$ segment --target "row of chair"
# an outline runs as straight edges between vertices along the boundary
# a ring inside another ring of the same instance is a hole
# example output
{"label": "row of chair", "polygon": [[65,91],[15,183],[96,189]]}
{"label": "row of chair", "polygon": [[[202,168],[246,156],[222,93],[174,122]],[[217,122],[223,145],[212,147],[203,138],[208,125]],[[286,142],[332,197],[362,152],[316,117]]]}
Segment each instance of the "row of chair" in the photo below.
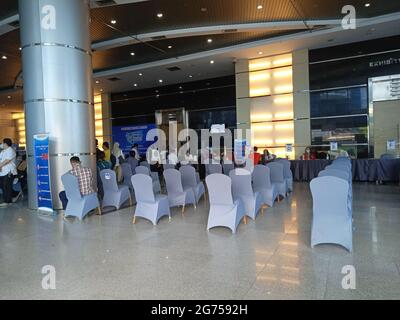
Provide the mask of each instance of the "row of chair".
{"label": "row of chair", "polygon": [[206,182],[209,193],[210,203],[210,208],[207,229],[219,226],[228,227],[234,234],[241,221],[247,217],[255,220],[258,213],[265,208],[265,205],[272,207],[274,203],[280,196],[284,197],[293,190],[293,180],[290,174],[286,173],[289,178],[285,179],[284,170],[288,162],[290,171],[290,162],[285,159],[279,161],[273,162],[266,165],[258,165],[254,167],[252,172],[245,168],[239,168],[230,170],[228,176],[225,172],[211,173],[214,168],[218,168],[218,165],[213,164],[206,178]]}
{"label": "row of chair", "polygon": [[311,181],[310,185],[313,201],[313,216],[311,238],[311,246],[313,247],[318,244],[325,243],[332,243],[341,245],[352,252],[352,167],[350,159],[343,157],[339,157],[334,162],[319,173],[319,176]]}

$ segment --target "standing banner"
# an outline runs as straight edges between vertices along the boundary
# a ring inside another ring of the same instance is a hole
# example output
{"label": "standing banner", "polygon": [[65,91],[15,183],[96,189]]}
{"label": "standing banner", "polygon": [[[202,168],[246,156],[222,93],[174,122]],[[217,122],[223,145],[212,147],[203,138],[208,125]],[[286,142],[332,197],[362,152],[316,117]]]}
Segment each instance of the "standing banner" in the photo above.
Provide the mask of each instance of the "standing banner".
{"label": "standing banner", "polygon": [[387,151],[391,151],[396,150],[396,140],[392,139],[388,140],[387,141]]}
{"label": "standing banner", "polygon": [[141,155],[145,155],[149,146],[155,142],[153,141],[146,141],[146,136],[149,131],[158,127],[154,124],[144,124],[146,125],[126,126],[113,126],[112,131],[113,141],[119,143],[122,150],[125,154],[130,152],[132,146],[136,143],[138,144],[138,150]]}
{"label": "standing banner", "polygon": [[34,151],[35,165],[36,175],[37,191],[37,195],[38,211],[44,211],[53,213],[53,206],[51,192],[50,168],[49,157],[49,134],[38,134],[34,136]]}
{"label": "standing banner", "polygon": [[330,150],[333,151],[338,151],[338,143],[336,142],[330,142]]}
{"label": "standing banner", "polygon": [[235,163],[237,164],[241,164],[245,162],[246,158],[246,150],[247,142],[246,140],[236,139],[234,141],[234,151]]}

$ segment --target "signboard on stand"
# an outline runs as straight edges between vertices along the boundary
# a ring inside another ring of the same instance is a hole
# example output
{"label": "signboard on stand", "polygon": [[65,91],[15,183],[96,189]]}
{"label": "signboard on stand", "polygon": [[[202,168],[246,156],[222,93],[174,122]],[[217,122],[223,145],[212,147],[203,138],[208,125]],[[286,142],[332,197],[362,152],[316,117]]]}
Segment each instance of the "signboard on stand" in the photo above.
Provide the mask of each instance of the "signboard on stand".
{"label": "signboard on stand", "polygon": [[330,150],[333,151],[338,151],[338,143],[336,142],[330,142]]}
{"label": "signboard on stand", "polygon": [[34,147],[35,169],[36,174],[37,196],[38,211],[44,211],[49,213],[53,213],[53,206],[51,188],[50,166],[49,155],[49,134],[35,134],[34,137]]}
{"label": "signboard on stand", "polygon": [[392,139],[388,140],[387,141],[387,151],[392,151],[396,150],[396,140]]}
{"label": "signboard on stand", "polygon": [[239,139],[235,139],[234,144],[234,151],[235,163],[240,164],[245,162],[246,158],[246,153],[247,141],[245,140]]}

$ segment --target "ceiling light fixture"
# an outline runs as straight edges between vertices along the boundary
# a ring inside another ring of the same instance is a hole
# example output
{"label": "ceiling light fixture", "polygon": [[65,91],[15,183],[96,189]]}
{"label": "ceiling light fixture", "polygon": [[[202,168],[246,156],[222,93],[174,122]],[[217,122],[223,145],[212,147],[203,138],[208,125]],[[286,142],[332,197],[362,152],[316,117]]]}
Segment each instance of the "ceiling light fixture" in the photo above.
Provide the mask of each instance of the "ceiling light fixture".
{"label": "ceiling light fixture", "polygon": [[208,43],[212,43],[213,40],[210,38],[208,39],[207,40]]}
{"label": "ceiling light fixture", "polygon": [[193,76],[191,75],[189,75],[189,78],[193,78]]}
{"label": "ceiling light fixture", "polygon": [[263,9],[263,6],[262,5],[258,5],[257,8],[259,10]]}
{"label": "ceiling light fixture", "polygon": [[172,45],[170,45],[169,44],[168,49],[171,49],[172,47]]}
{"label": "ceiling light fixture", "polygon": [[96,84],[100,84],[98,83],[101,81],[97,80],[95,82]]}
{"label": "ceiling light fixture", "polygon": [[202,12],[206,12],[207,10],[207,8],[206,7],[202,7],[201,10]]}
{"label": "ceiling light fixture", "polygon": [[135,53],[133,52],[130,53],[131,56],[135,56]]}
{"label": "ceiling light fixture", "polygon": [[8,100],[9,99],[13,98],[11,96],[7,96]]}
{"label": "ceiling light fixture", "polygon": [[138,86],[136,82],[134,85],[134,87],[137,87]]}
{"label": "ceiling light fixture", "polygon": [[214,64],[215,62],[216,61],[212,60],[211,59],[210,64]]}
{"label": "ceiling light fixture", "polygon": [[162,18],[163,17],[163,13],[158,13],[157,16],[158,18]]}
{"label": "ceiling light fixture", "polygon": [[366,3],[365,6],[366,7],[370,7],[370,3]]}
{"label": "ceiling light fixture", "polygon": [[159,79],[159,83],[163,83],[163,80],[161,79]]}
{"label": "ceiling light fixture", "polygon": [[7,60],[7,56],[3,55],[1,58],[1,59],[6,60]]}
{"label": "ceiling light fixture", "polygon": [[143,74],[141,73],[137,74],[140,76],[143,76]]}
{"label": "ceiling light fixture", "polygon": [[261,51],[259,51],[258,54],[261,55],[264,53]]}
{"label": "ceiling light fixture", "polygon": [[117,22],[114,18],[112,21],[111,19],[111,24],[116,24]]}

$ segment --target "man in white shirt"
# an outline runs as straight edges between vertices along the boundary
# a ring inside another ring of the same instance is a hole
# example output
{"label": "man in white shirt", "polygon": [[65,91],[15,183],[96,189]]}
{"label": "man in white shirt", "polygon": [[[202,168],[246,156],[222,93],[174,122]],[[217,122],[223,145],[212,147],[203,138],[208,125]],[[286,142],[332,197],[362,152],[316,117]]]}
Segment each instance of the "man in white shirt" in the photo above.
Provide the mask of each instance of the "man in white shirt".
{"label": "man in white shirt", "polygon": [[16,163],[16,154],[15,150],[11,147],[12,143],[11,139],[5,138],[3,141],[2,149],[3,149],[0,153],[0,187],[3,192],[3,198],[4,202],[0,204],[0,208],[5,208],[12,204],[13,188],[13,180],[17,174]]}

